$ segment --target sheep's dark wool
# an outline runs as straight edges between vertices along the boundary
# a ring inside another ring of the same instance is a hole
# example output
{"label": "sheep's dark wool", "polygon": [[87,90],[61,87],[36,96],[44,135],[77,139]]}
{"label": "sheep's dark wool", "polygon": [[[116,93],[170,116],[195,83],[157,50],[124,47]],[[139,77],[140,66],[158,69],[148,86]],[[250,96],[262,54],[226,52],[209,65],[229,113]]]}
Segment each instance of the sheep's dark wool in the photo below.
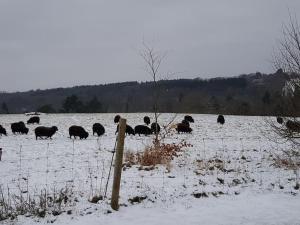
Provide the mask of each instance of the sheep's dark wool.
{"label": "sheep's dark wool", "polygon": [[120,115],[116,115],[114,118],[114,123],[119,123],[120,117],[121,119]]}
{"label": "sheep's dark wool", "polygon": [[223,115],[219,115],[217,119],[217,123],[219,123],[223,125],[225,123],[225,119]]}
{"label": "sheep's dark wool", "polygon": [[277,123],[282,124],[283,124],[283,118],[282,117],[278,117],[276,118],[277,122]]}
{"label": "sheep's dark wool", "polygon": [[295,121],[289,120],[286,122],[286,125],[287,129],[291,132],[295,132],[300,133],[300,123],[299,121]]}
{"label": "sheep's dark wool", "polygon": [[190,133],[192,132],[192,128],[191,128],[187,125],[182,123],[178,123],[180,124],[177,124],[176,131],[179,133]]}
{"label": "sheep's dark wool", "polygon": [[141,134],[146,136],[152,134],[152,132],[150,128],[144,125],[137,125],[134,130],[135,134],[138,134],[140,136]]}
{"label": "sheep's dark wool", "polygon": [[144,119],[144,123],[147,125],[151,124],[150,123],[150,118],[147,116],[145,116]]}
{"label": "sheep's dark wool", "polygon": [[135,135],[134,129],[132,127],[128,125],[126,125],[126,134],[131,135]]}
{"label": "sheep's dark wool", "polygon": [[95,135],[95,132],[98,136],[98,137],[103,135],[105,133],[105,129],[103,125],[99,123],[95,123],[95,125],[94,123],[92,128],[93,132],[93,135]]}
{"label": "sheep's dark wool", "polygon": [[43,138],[48,138],[52,139],[52,137],[58,130],[59,129],[55,126],[49,127],[40,126],[36,128],[34,132],[35,132],[36,139],[38,139],[38,137],[42,139]]}
{"label": "sheep's dark wool", "polygon": [[40,118],[37,116],[33,116],[35,117],[31,117],[27,122],[27,124],[36,124],[34,123],[39,124],[40,122]]}
{"label": "sheep's dark wool", "polygon": [[[134,129],[129,125],[126,125],[126,129],[125,133],[128,135],[135,135]],[[119,131],[119,126],[118,124],[115,134],[117,134]]]}
{"label": "sheep's dark wool", "polygon": [[186,125],[189,126],[190,126],[189,122],[188,121],[184,119],[184,121],[183,119],[181,123]]}
{"label": "sheep's dark wool", "polygon": [[188,121],[190,123],[194,123],[194,121],[193,117],[189,115],[185,115],[184,120]]}
{"label": "sheep's dark wool", "polygon": [[7,136],[7,133],[5,128],[0,125],[0,136],[4,135]]}
{"label": "sheep's dark wool", "polygon": [[19,134],[28,134],[29,129],[27,128],[26,127],[24,122],[20,121],[21,122],[12,123],[11,126],[12,133],[14,134],[18,133]]}
{"label": "sheep's dark wool", "polygon": [[151,124],[151,129],[152,133],[156,134],[160,133],[160,129],[161,129],[159,124],[154,122],[154,123]]}
{"label": "sheep's dark wool", "polygon": [[76,140],[76,137],[80,137],[78,138],[82,139],[84,138],[85,139],[89,136],[88,132],[86,132],[84,128],[80,126],[76,126],[74,125],[70,127],[69,130],[69,135],[71,139],[72,137],[73,136]]}

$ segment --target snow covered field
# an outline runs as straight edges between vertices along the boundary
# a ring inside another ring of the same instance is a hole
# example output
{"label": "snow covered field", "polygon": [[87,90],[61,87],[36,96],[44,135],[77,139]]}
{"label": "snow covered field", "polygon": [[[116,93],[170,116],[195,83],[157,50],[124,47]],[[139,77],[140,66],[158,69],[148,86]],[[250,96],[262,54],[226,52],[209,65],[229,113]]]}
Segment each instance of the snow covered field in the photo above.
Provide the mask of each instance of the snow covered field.
{"label": "snow covered field", "polygon": [[[0,124],[7,129],[9,135],[0,137],[0,148],[4,148],[0,166],[0,184],[5,194],[14,192],[37,193],[45,189],[50,193],[66,186],[73,186],[72,191],[78,200],[67,206],[66,210],[72,210],[72,214],[64,213],[58,216],[49,215],[43,218],[19,216],[16,221],[2,223],[32,224],[38,221],[42,224],[53,221],[57,224],[147,224],[292,224],[300,224],[300,203],[299,190],[295,190],[295,177],[291,171],[272,166],[274,156],[283,148],[288,148],[287,143],[277,144],[269,140],[273,135],[261,117],[225,116],[226,123],[222,126],[216,123],[216,115],[192,115],[195,121],[192,134],[173,134],[166,137],[166,142],[178,142],[183,139],[194,146],[188,148],[177,158],[173,159],[170,172],[163,165],[149,171],[139,170],[139,166],[134,166],[123,171],[120,198],[121,207],[119,212],[107,213],[110,209],[109,198],[96,204],[87,201],[96,195],[104,195],[105,187],[115,141],[116,126],[113,122],[114,114],[59,114],[55,115],[41,115],[41,126],[57,126],[59,130],[51,140],[35,140],[33,131],[36,125],[29,125],[29,135],[13,135],[10,130],[10,123],[29,119],[24,115],[8,115],[0,116]],[[127,136],[125,142],[125,152],[141,152],[152,142],[152,137]],[[86,140],[69,140],[68,129],[70,125],[80,125],[87,129],[90,135]],[[147,114],[122,114],[130,126],[143,124],[143,117]],[[92,136],[92,125],[96,122],[103,124],[106,130],[105,135],[99,138]],[[160,124],[167,124],[174,115],[170,114],[162,114],[159,119]],[[128,200],[138,196],[147,198],[140,203],[132,205]],[[174,122],[180,122],[184,115],[178,114]],[[111,179],[110,181],[107,196],[111,195]]]}

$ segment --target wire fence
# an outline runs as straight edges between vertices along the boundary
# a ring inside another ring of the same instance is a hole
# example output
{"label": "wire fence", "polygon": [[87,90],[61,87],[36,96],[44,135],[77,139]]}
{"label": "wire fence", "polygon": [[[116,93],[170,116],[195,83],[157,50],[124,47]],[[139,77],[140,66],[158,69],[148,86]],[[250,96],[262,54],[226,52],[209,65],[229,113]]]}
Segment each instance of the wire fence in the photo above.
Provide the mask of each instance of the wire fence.
{"label": "wire fence", "polygon": [[[294,192],[295,179],[294,172],[272,166],[276,154],[280,154],[281,149],[290,148],[286,143],[277,144],[260,137],[243,138],[223,137],[225,138],[207,137],[192,141],[193,147],[186,148],[181,155],[173,160],[171,171],[162,165],[150,170],[141,169],[138,164],[130,168],[125,168],[122,174],[121,193],[121,198],[125,203],[131,196],[143,195],[153,200],[170,201],[175,197],[193,195],[200,193],[210,193],[237,194],[247,188],[257,191],[264,191],[268,190]],[[113,143],[110,149],[103,147],[99,139],[87,141],[68,141],[57,143],[44,141],[37,144],[11,144],[1,146],[3,150],[0,174],[0,185],[7,195],[16,192],[38,194],[42,189],[49,193],[67,185],[72,187],[74,193],[82,195],[89,199],[95,196],[104,196],[111,162]],[[130,150],[133,146],[125,146],[125,150]],[[109,197],[111,188],[107,189]],[[112,182],[108,182],[109,188]]]}

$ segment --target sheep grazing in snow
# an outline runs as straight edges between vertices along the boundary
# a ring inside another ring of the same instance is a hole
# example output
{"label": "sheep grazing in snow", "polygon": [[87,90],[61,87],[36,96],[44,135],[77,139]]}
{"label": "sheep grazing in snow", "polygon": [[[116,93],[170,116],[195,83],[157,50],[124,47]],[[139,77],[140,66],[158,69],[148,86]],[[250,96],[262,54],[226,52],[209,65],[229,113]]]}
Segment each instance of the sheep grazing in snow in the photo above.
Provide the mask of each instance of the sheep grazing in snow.
{"label": "sheep grazing in snow", "polygon": [[26,127],[24,122],[20,121],[21,122],[12,123],[11,125],[11,129],[13,134],[19,133],[20,134],[28,134],[29,129],[27,128]]}
{"label": "sheep grazing in snow", "polygon": [[120,115],[116,115],[114,118],[114,123],[119,123],[120,117],[121,119]]}
{"label": "sheep grazing in snow", "polygon": [[145,116],[144,119],[144,123],[148,126],[150,123],[150,118],[147,116]]}
{"label": "sheep grazing in snow", "polygon": [[34,132],[35,132],[36,140],[37,140],[39,136],[40,139],[44,138],[43,137],[52,139],[52,137],[58,130],[59,129],[55,126],[49,127],[40,126],[36,128]]}
{"label": "sheep grazing in snow", "polygon": [[135,134],[138,134],[140,136],[142,134],[146,136],[152,134],[152,132],[150,128],[144,125],[137,125],[134,129]]}
{"label": "sheep grazing in snow", "polygon": [[4,135],[7,136],[7,133],[5,128],[0,125],[0,136]]}
{"label": "sheep grazing in snow", "polygon": [[[129,125],[126,125],[126,128],[125,133],[128,135],[135,135],[134,129]],[[119,131],[119,126],[118,124],[115,134],[117,134]]]}
{"label": "sheep grazing in snow", "polygon": [[184,121],[183,119],[181,123],[187,125],[189,128],[190,126],[190,125],[189,121],[188,121],[184,119]]}
{"label": "sheep grazing in snow", "polygon": [[89,136],[88,132],[86,132],[84,128],[80,126],[76,126],[74,125],[69,128],[69,134],[71,139],[72,137],[73,136],[76,140],[76,137],[80,137],[78,138],[82,139],[84,138],[85,139]]}
{"label": "sheep grazing in snow", "polygon": [[282,117],[278,117],[276,118],[277,122],[277,123],[282,124],[283,124],[283,118]]}
{"label": "sheep grazing in snow", "polygon": [[193,117],[189,115],[185,115],[184,120],[188,121],[190,123],[194,123],[194,121]]}
{"label": "sheep grazing in snow", "polygon": [[223,115],[218,115],[217,122],[218,123],[222,124],[222,126],[225,122],[225,119]]}
{"label": "sheep grazing in snow", "polygon": [[39,124],[40,122],[40,118],[37,116],[33,116],[35,117],[31,117],[27,122],[27,124],[35,124],[35,123]]}
{"label": "sheep grazing in snow", "polygon": [[160,129],[161,129],[159,124],[154,122],[151,124],[151,129],[152,133],[156,134],[160,133]]}
{"label": "sheep grazing in snow", "polygon": [[192,132],[192,128],[191,128],[187,125],[182,123],[178,123],[180,124],[177,124],[176,131],[179,133],[190,133]]}
{"label": "sheep grazing in snow", "polygon": [[299,121],[295,121],[289,120],[286,122],[286,125],[287,129],[291,132],[295,132],[300,133],[300,123]]}
{"label": "sheep grazing in snow", "polygon": [[94,123],[96,124],[93,124],[92,131],[93,129],[93,135],[95,135],[95,132],[98,136],[98,137],[104,134],[105,133],[105,129],[102,124],[98,123]]}

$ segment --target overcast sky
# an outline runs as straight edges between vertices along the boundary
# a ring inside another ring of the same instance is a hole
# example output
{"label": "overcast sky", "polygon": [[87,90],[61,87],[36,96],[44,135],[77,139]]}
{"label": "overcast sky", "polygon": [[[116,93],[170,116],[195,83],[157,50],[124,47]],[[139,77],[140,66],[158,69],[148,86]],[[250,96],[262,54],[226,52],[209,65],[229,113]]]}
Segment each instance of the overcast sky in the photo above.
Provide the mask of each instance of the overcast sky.
{"label": "overcast sky", "polygon": [[143,40],[160,51],[167,53],[162,66],[162,78],[190,78],[199,77],[206,78],[220,76],[231,76],[259,71],[268,73],[274,71],[270,62],[273,50],[280,35],[283,22],[288,22],[288,11],[295,13],[300,12],[300,0],[163,0],[121,0],[117,1],[85,0],[0,0],[0,91],[20,91],[40,88],[40,89],[88,84],[96,84],[135,80],[142,81],[151,79],[144,71],[144,63],[139,55]]}

